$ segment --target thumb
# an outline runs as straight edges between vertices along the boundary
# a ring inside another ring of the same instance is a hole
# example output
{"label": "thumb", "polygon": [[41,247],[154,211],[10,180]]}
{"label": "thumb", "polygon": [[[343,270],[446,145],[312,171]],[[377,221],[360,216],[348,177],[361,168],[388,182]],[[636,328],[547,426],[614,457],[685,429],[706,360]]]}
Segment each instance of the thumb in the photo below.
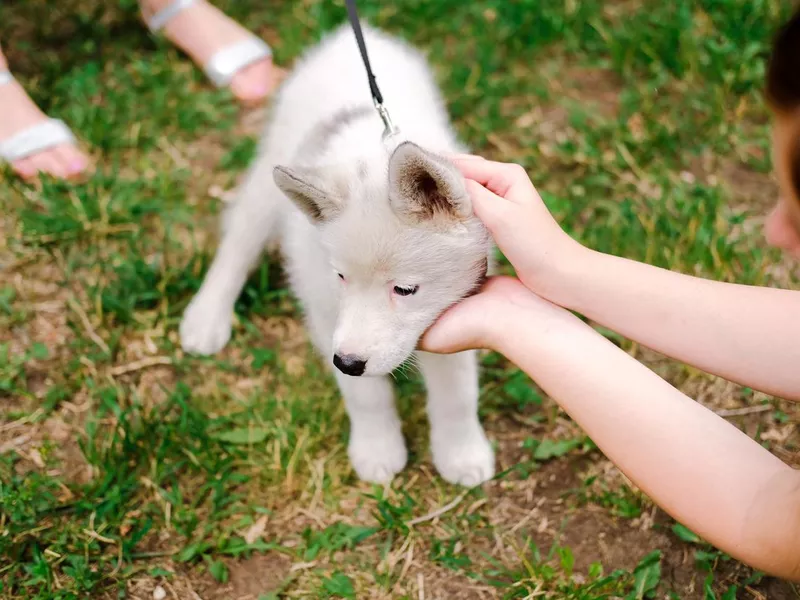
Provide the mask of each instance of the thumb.
{"label": "thumb", "polygon": [[487,227],[491,231],[499,224],[505,211],[506,205],[508,201],[490,191],[480,184],[470,179],[466,179],[466,187],[472,201],[473,210],[475,214]]}
{"label": "thumb", "polygon": [[468,334],[469,326],[462,322],[463,306],[457,304],[444,312],[430,328],[425,331],[420,340],[418,348],[424,351],[440,354],[450,354],[465,350],[468,346]]}

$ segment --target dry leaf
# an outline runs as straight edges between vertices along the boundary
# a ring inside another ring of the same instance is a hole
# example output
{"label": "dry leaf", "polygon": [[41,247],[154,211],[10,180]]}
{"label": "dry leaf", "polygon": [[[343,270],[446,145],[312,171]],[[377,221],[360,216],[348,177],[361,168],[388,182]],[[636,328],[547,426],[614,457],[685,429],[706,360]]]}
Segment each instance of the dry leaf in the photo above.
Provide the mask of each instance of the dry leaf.
{"label": "dry leaf", "polygon": [[266,525],[268,517],[265,515],[263,515],[248,529],[244,536],[245,541],[249,544],[252,544],[263,535]]}

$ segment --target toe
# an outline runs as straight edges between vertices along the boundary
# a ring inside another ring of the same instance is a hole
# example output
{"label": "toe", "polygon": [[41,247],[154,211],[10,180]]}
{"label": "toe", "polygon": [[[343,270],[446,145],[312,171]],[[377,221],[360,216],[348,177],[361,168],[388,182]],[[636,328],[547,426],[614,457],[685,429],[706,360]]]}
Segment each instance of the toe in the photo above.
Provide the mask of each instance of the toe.
{"label": "toe", "polygon": [[88,159],[76,146],[69,144],[63,144],[56,147],[54,151],[59,161],[61,167],[68,176],[76,176],[86,171],[89,165]]}
{"label": "toe", "polygon": [[28,180],[33,178],[36,176],[37,170],[31,158],[23,158],[12,163],[13,170],[22,178]]}
{"label": "toe", "polygon": [[40,152],[37,156],[33,158],[34,163],[39,171],[46,173],[51,176],[64,179],[67,175],[67,171],[62,164],[54,149],[53,148]]}
{"label": "toe", "polygon": [[231,81],[230,86],[231,91],[238,100],[245,102],[254,102],[262,100],[268,96],[275,86],[275,71],[271,59],[265,59],[249,65],[238,72]]}

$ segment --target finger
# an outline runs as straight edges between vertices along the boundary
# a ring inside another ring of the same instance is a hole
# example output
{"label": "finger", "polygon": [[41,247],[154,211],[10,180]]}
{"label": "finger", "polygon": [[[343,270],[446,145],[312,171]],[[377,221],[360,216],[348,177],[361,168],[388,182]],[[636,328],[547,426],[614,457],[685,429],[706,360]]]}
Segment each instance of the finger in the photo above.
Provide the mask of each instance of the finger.
{"label": "finger", "polygon": [[421,350],[441,354],[448,354],[471,349],[490,348],[486,336],[488,323],[487,318],[487,306],[490,313],[498,306],[491,302],[487,304],[487,298],[502,298],[501,307],[506,298],[520,297],[521,293],[526,298],[533,295],[518,279],[507,276],[490,276],[483,284],[477,294],[471,296],[447,309],[421,337],[417,347]]}
{"label": "finger", "polygon": [[432,325],[432,328],[425,332],[420,340],[417,348],[422,351],[438,354],[452,354],[465,350],[458,343],[454,343],[446,334],[442,334],[439,323]]}
{"label": "finger", "polygon": [[473,180],[467,179],[465,183],[472,202],[473,211],[478,218],[488,227],[491,233],[500,221],[505,210],[508,207],[509,201],[495,194],[478,183]]}
{"label": "finger", "polygon": [[[455,352],[459,352],[465,349],[465,343],[463,337],[463,327],[458,327],[458,312],[460,307],[456,306],[450,308],[423,334],[418,344],[419,350],[441,354],[450,354]],[[455,318],[453,313],[456,313]]]}
{"label": "finger", "polygon": [[525,201],[531,197],[537,199],[538,195],[525,170],[519,165],[508,163],[501,163],[485,160],[454,160],[455,164],[466,178],[477,182],[496,194],[513,201]]}
{"label": "finger", "polygon": [[467,177],[475,180],[484,185],[501,174],[510,179],[522,177],[527,178],[526,172],[518,165],[514,163],[506,163],[483,159],[479,161],[475,160],[470,155],[465,159],[455,158],[455,165],[461,170],[463,175]]}
{"label": "finger", "polygon": [[486,160],[484,157],[477,155],[461,153],[452,153],[448,155],[451,159],[456,160]]}

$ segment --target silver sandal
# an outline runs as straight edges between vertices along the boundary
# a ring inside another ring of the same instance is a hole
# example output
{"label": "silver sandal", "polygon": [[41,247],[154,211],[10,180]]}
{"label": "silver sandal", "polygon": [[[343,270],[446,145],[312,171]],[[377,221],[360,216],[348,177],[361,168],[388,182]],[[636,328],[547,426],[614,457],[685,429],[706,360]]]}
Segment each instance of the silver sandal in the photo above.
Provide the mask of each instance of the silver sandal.
{"label": "silver sandal", "polygon": [[[218,87],[224,87],[228,85],[233,77],[243,68],[272,55],[272,51],[269,45],[255,35],[251,33],[248,38],[233,44],[216,52],[203,67],[206,76]],[[194,4],[197,0],[175,0],[149,18],[145,22],[150,31],[155,34],[160,30],[173,18],[182,11]]]}
{"label": "silver sandal", "polygon": [[[75,144],[76,140],[70,129],[59,119],[48,118],[43,121],[18,132],[4,140],[0,140],[0,159],[10,163],[38,153],[61,144]],[[11,84],[14,80],[13,75],[7,70],[0,70],[0,86]]]}

